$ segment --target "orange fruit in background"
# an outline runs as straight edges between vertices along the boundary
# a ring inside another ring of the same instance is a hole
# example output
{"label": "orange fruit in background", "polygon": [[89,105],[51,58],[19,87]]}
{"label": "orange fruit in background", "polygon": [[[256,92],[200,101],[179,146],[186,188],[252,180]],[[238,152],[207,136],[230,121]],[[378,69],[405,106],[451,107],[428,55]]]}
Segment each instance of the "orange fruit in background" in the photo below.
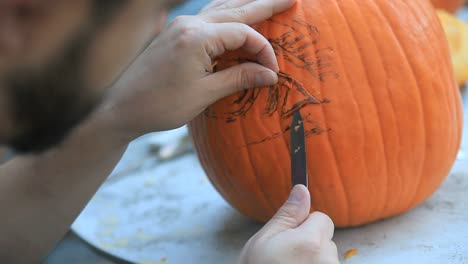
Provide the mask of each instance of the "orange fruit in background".
{"label": "orange fruit in background", "polygon": [[457,82],[461,85],[468,81],[468,24],[454,16],[442,10],[439,10],[438,13],[440,19],[447,37],[449,44],[455,75]]}

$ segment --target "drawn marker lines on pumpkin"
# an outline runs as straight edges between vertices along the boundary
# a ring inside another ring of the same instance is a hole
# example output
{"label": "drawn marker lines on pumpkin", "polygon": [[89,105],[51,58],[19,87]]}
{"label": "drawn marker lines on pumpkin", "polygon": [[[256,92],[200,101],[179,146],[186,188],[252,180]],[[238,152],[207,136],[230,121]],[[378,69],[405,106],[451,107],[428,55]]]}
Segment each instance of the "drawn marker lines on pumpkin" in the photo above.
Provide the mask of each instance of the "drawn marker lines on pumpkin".
{"label": "drawn marker lines on pumpkin", "polygon": [[271,136],[269,136],[262,139],[258,141],[255,141],[249,142],[245,145],[243,146],[245,147],[258,144],[264,143],[271,140],[278,138],[284,133],[280,132],[276,132]]}
{"label": "drawn marker lines on pumpkin", "polygon": [[[320,40],[320,32],[317,27],[310,25],[306,22],[297,19],[293,19],[288,23],[281,22],[270,19],[269,22],[287,28],[287,31],[277,38],[272,38],[268,39],[273,47],[276,54],[280,55],[283,59],[299,69],[303,69],[310,73],[315,78],[323,82],[328,78],[338,78],[339,74],[334,71],[333,56],[334,52],[333,48],[329,47],[318,48],[317,46]],[[316,49],[312,52],[308,49]]]}
{"label": "drawn marker lines on pumpkin", "polygon": [[[278,27],[284,27],[282,35],[268,39],[273,47],[277,56],[290,63],[292,67],[304,70],[312,76],[322,82],[329,78],[337,78],[340,76],[333,71],[334,65],[334,50],[330,47],[318,47],[320,39],[320,32],[318,28],[303,21],[296,19],[291,19],[290,21],[282,22],[271,19],[268,21]],[[227,123],[232,123],[248,114],[260,96],[266,96],[266,102],[261,113],[264,118],[268,118],[279,112],[281,120],[288,119],[294,112],[308,104],[316,104],[331,103],[327,98],[321,99],[309,92],[310,89],[306,89],[303,84],[285,72],[278,72],[279,79],[277,84],[266,88],[256,88],[243,91],[239,93],[231,103],[234,109],[228,112],[222,113],[217,113],[212,109],[208,108],[205,112],[205,116],[216,119],[221,118]],[[249,62],[256,62],[252,58],[242,57],[220,58],[221,65],[231,65]],[[305,122],[312,123],[313,127],[305,132],[306,137],[314,135],[318,135],[332,130],[323,128],[315,122],[306,119]],[[288,131],[291,127],[287,127],[284,131],[274,133],[270,136],[265,137],[259,140],[249,142],[244,146],[249,146],[266,142],[277,138]],[[293,98],[302,98],[301,100],[290,103],[291,93],[297,93]],[[216,72],[216,66],[220,64],[214,64],[213,67]]]}
{"label": "drawn marker lines on pumpkin", "polygon": [[314,127],[316,128],[313,128],[309,130],[305,131],[305,137],[308,137],[312,135],[319,135],[323,133],[330,132],[333,130],[330,128],[325,130],[325,129],[318,127]]}
{"label": "drawn marker lines on pumpkin", "polygon": [[[280,114],[282,119],[288,118],[295,111],[307,104],[320,104],[323,102],[313,95],[300,83],[287,74],[281,72],[278,74],[279,80],[276,85],[268,87],[267,103],[262,112],[263,117],[269,117],[273,115],[277,112],[280,106]],[[233,111],[220,115],[211,108],[209,107],[204,113],[206,117],[215,118],[224,118],[227,123],[235,122],[238,118],[246,115],[252,108],[258,98],[265,89],[259,88],[254,88],[239,93],[237,98],[231,104],[238,107]],[[294,91],[295,92],[299,92],[304,99],[298,102],[295,102],[292,106],[288,107],[288,102],[289,94]]]}

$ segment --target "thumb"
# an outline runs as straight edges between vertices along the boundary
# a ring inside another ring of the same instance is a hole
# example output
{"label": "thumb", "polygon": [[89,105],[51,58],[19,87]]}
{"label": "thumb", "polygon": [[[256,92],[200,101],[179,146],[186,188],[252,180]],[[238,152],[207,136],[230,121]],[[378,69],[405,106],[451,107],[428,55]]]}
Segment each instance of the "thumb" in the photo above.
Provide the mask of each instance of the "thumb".
{"label": "thumb", "polygon": [[221,71],[209,75],[203,78],[201,87],[209,87],[208,95],[213,102],[239,91],[250,88],[269,86],[276,84],[278,81],[278,77],[276,73],[268,68],[256,63],[247,62],[227,68]]}
{"label": "thumb", "polygon": [[265,225],[262,231],[264,232],[263,234],[269,237],[273,236],[277,234],[286,230],[295,228],[302,224],[308,217],[310,213],[310,194],[307,188],[303,185],[295,185],[288,199],[282,207],[278,211],[274,217]]}

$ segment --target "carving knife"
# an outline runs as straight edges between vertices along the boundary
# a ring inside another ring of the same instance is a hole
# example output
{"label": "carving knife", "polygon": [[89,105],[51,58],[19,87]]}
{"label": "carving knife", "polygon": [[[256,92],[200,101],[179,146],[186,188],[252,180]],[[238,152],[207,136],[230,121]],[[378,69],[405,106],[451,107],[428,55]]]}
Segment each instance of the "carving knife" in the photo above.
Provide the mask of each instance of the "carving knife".
{"label": "carving knife", "polygon": [[302,117],[298,109],[293,115],[292,121],[290,129],[290,147],[291,163],[291,167],[292,187],[299,184],[306,185],[304,186],[308,187],[308,181],[307,168],[306,157],[305,138],[304,125]]}

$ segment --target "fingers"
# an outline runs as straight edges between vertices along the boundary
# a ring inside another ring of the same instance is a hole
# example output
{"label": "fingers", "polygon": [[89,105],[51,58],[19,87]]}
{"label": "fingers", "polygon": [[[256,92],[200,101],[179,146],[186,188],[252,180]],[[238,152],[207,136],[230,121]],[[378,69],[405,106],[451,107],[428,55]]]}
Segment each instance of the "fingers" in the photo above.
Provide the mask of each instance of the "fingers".
{"label": "fingers", "polygon": [[258,62],[268,68],[278,73],[279,68],[273,48],[266,38],[250,27],[246,25],[238,23],[222,23],[220,24],[213,24],[210,26],[211,30],[209,31],[207,40],[205,46],[207,52],[212,59],[222,54],[227,51],[241,49],[251,54],[255,55]]}
{"label": "fingers", "polygon": [[[212,11],[208,10],[200,14],[204,19],[205,21],[214,23],[233,22],[244,23],[250,25],[258,23],[267,19],[276,14],[284,11],[291,7],[295,2],[295,0],[258,0],[254,1],[245,1],[245,5],[236,6],[232,4],[235,7],[223,9],[216,9]],[[221,2],[220,5],[228,5],[229,2]],[[243,2],[238,2],[242,4]],[[237,0],[236,2],[241,0]]]}
{"label": "fingers", "polygon": [[290,196],[283,206],[281,207],[275,215],[264,227],[261,231],[264,236],[268,237],[273,236],[281,232],[286,230],[295,228],[305,221],[309,215],[310,207],[310,194],[308,190],[305,186],[301,185],[297,185],[292,189]]}
{"label": "fingers", "polygon": [[278,80],[277,74],[269,69],[255,63],[246,63],[234,66],[208,76],[202,79],[199,87],[203,87],[204,91],[201,92],[207,95],[204,97],[209,100],[208,104],[211,104],[219,99],[244,89],[256,87],[269,86],[275,84]]}
{"label": "fingers", "polygon": [[253,1],[256,1],[254,0],[215,0],[213,1],[212,1],[203,8],[200,12],[200,13],[208,11],[212,11],[215,10],[232,8],[241,6]]}
{"label": "fingers", "polygon": [[333,236],[334,232],[334,224],[330,217],[320,212],[314,212],[296,229],[301,231],[301,233],[318,235],[320,234],[323,238],[331,240]]}
{"label": "fingers", "polygon": [[339,264],[338,254],[336,245],[332,240],[324,238],[321,234],[306,233],[296,229],[290,229],[280,233],[273,237],[266,237],[262,235],[254,240],[254,243],[261,243],[267,250],[266,255],[270,256],[269,260],[261,263],[274,263],[271,260],[283,260],[277,263],[310,263],[333,264]]}

